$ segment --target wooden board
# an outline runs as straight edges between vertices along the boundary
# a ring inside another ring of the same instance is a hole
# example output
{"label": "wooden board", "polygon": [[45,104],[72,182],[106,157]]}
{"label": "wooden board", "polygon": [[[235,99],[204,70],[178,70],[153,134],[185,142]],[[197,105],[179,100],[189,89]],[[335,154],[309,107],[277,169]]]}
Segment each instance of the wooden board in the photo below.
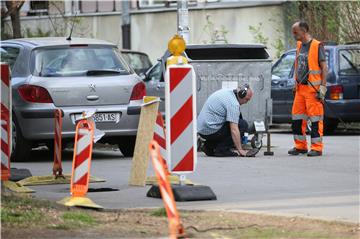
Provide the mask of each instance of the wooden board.
{"label": "wooden board", "polygon": [[[149,149],[149,145],[153,137],[155,124],[158,110],[159,106],[159,102],[155,101],[154,103],[142,106],[140,116],[139,124],[138,128],[136,141],[132,163],[131,173],[130,174],[129,185],[134,186],[145,186],[146,182],[146,173],[148,166],[150,154]],[[153,100],[159,98],[149,97],[145,97],[144,103],[148,103],[151,99]]]}

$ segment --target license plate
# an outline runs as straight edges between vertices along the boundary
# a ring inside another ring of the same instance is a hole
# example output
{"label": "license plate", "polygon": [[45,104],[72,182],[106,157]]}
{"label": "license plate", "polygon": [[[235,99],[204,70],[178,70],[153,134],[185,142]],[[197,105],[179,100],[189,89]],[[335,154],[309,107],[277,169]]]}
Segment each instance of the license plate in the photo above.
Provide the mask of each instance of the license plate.
{"label": "license plate", "polygon": [[[120,113],[95,113],[93,116],[94,121],[97,122],[113,122],[118,123],[120,119]],[[76,114],[74,119],[76,120],[74,122],[80,119],[81,118],[81,114]]]}
{"label": "license plate", "polygon": [[93,117],[95,122],[117,122],[119,119],[119,113],[95,113]]}

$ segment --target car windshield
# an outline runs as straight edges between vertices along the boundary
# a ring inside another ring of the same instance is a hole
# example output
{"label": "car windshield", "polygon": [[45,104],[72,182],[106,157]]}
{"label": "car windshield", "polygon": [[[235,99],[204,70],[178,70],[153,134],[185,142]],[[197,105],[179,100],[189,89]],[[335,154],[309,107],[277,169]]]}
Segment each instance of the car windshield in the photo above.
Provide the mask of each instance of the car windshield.
{"label": "car windshield", "polygon": [[127,52],[123,52],[122,54],[127,63],[134,69],[136,73],[140,74],[141,73],[145,73],[151,66],[152,65],[147,55],[138,53]]}
{"label": "car windshield", "polygon": [[347,49],[345,50],[340,50],[339,53],[339,69],[340,69],[339,73],[342,75],[360,75],[360,49]]}
{"label": "car windshield", "polygon": [[119,74],[129,74],[130,70],[122,60],[114,48],[106,47],[94,47],[84,46],[78,47],[49,48],[42,48],[35,50],[33,54],[32,69],[33,74],[37,76],[47,77],[70,76],[100,75]]}
{"label": "car windshield", "polygon": [[291,52],[280,59],[280,62],[274,66],[272,70],[272,74],[279,77],[281,79],[286,79],[289,77],[290,73],[291,70],[294,63],[295,57],[295,52]]}

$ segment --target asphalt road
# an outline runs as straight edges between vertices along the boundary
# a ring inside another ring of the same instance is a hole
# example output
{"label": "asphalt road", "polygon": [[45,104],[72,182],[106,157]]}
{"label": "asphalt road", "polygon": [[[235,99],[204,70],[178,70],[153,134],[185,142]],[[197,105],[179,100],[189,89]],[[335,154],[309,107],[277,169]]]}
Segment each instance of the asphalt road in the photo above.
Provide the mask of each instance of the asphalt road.
{"label": "asphalt road", "polygon": [[[280,215],[300,216],[359,223],[360,197],[359,180],[360,140],[360,131],[353,131],[349,133],[339,133],[335,135],[324,137],[325,148],[323,157],[311,158],[304,156],[288,156],[286,151],[292,147],[292,137],[290,133],[283,130],[276,130],[281,132],[272,134],[272,143],[275,156],[263,156],[263,150],[254,158],[219,158],[207,157],[202,153],[198,154],[197,171],[187,177],[194,182],[210,186],[217,196],[217,201],[186,202],[176,203],[180,209],[193,209],[239,211]],[[129,173],[131,168],[131,159],[123,157],[119,151],[108,149],[98,149],[94,151],[91,171],[92,175],[106,179],[106,183],[94,183],[89,186],[94,189],[105,188],[119,189],[118,191],[94,192],[87,194],[94,201],[108,209],[129,208],[161,207],[163,202],[159,199],[147,198],[146,193],[150,187],[132,187],[128,186]],[[45,175],[50,174],[52,166],[52,155],[46,150],[37,150],[32,152],[31,163],[13,163],[12,167],[31,169],[32,175]],[[59,200],[69,195],[69,185],[34,186],[36,197],[54,200]],[[64,173],[70,173],[71,168],[72,150],[65,150],[63,163]],[[154,175],[150,164],[147,175]]]}

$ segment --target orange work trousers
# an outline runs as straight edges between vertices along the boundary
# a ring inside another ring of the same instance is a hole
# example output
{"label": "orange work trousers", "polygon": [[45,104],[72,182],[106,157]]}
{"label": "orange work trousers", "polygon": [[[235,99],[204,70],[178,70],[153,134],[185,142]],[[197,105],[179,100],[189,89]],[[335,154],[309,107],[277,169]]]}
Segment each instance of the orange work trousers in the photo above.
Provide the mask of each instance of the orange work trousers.
{"label": "orange work trousers", "polygon": [[308,148],[306,138],[306,132],[307,120],[310,119],[311,123],[311,150],[319,151],[322,152],[323,148],[322,138],[323,136],[323,121],[324,109],[323,104],[316,96],[316,91],[311,87],[313,86],[299,84],[297,87],[293,104],[292,111],[292,129],[294,137],[295,144],[295,148],[303,150],[307,150]]}

